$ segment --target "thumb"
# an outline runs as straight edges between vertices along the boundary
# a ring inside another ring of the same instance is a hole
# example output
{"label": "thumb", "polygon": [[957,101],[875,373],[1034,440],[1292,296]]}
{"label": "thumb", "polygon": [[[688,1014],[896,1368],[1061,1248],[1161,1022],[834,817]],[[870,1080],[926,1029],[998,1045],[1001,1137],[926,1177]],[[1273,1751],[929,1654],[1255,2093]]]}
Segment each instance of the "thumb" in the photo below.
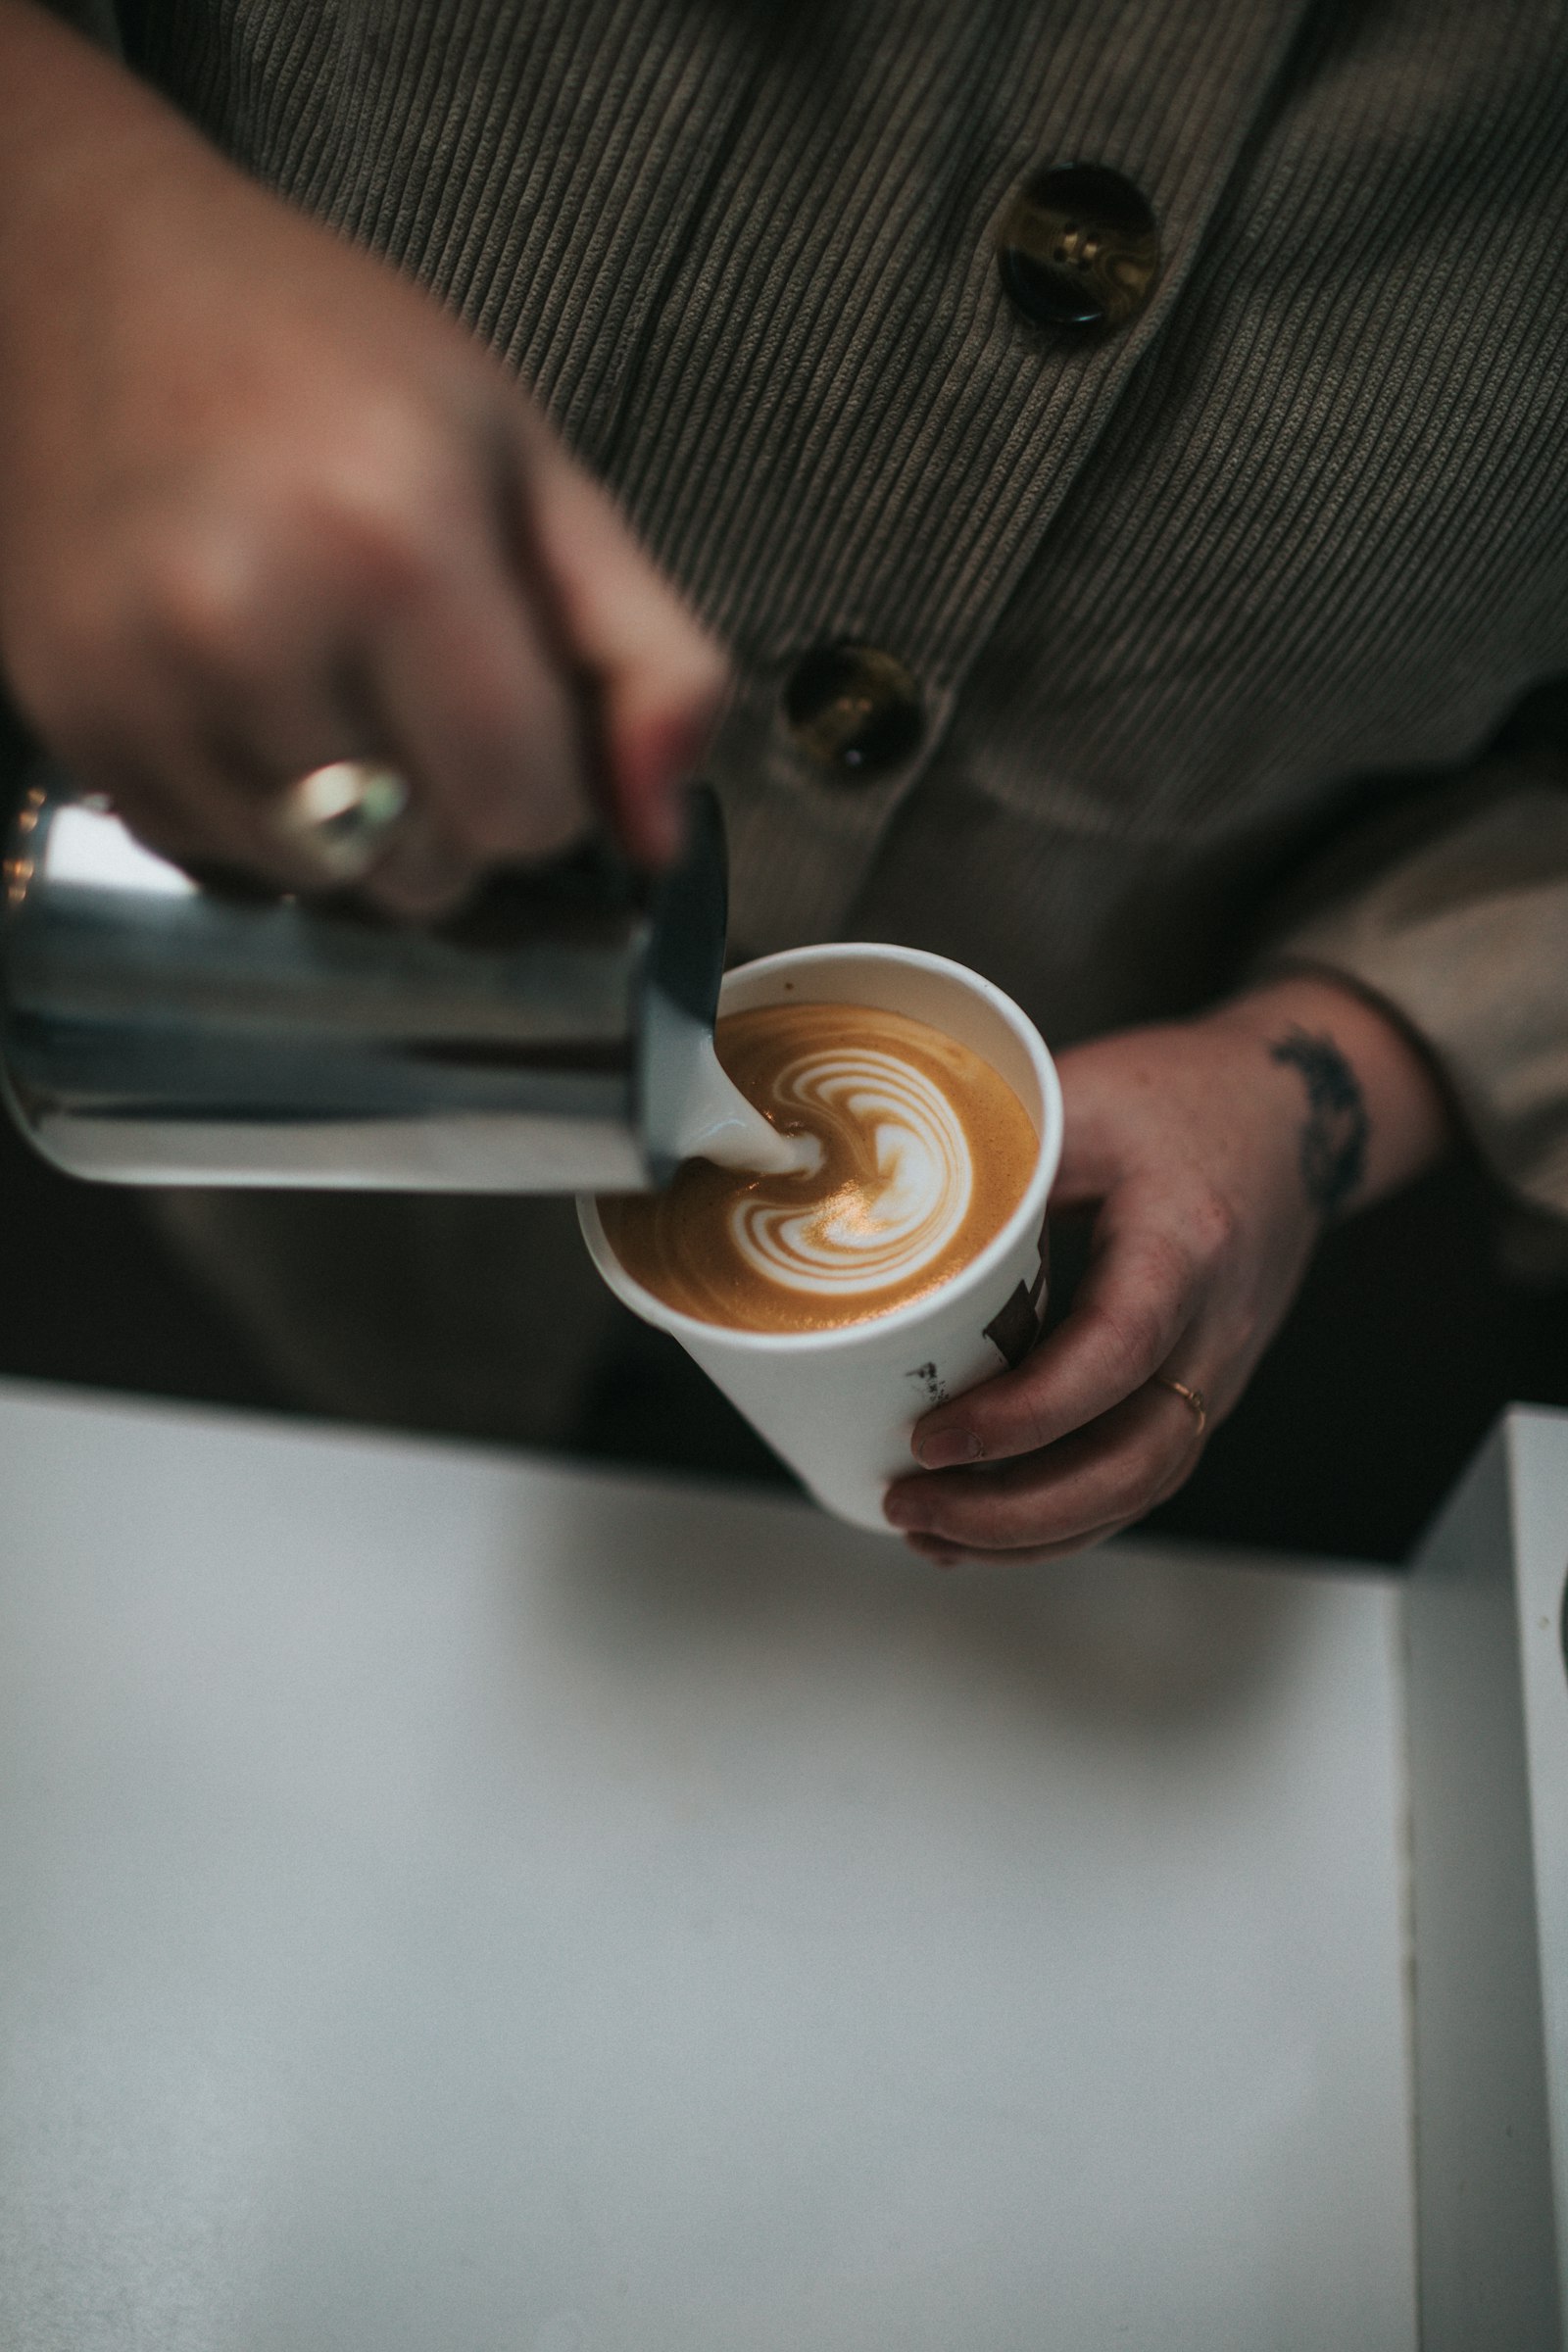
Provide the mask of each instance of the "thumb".
{"label": "thumb", "polygon": [[682,817],[681,783],[698,766],[729,687],[727,661],[642,550],[610,496],[568,458],[538,418],[530,417],[525,452],[533,547],[564,635],[566,654],[585,675],[593,695],[613,828],[630,856],[655,867],[667,862],[678,849]]}

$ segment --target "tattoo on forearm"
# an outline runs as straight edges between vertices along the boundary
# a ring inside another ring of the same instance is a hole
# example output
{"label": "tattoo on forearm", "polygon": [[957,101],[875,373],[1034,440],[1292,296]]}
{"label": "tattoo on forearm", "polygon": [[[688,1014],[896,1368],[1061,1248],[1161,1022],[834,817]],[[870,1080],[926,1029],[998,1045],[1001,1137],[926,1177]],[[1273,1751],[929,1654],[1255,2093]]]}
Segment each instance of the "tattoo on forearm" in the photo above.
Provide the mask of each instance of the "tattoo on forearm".
{"label": "tattoo on forearm", "polygon": [[1299,1152],[1302,1179],[1308,1200],[1325,1221],[1332,1219],[1355,1192],[1365,1173],[1370,1124],[1362,1092],[1352,1067],[1331,1038],[1294,1028],[1269,1049],[1271,1060],[1298,1069],[1307,1090],[1308,1113],[1300,1132]]}

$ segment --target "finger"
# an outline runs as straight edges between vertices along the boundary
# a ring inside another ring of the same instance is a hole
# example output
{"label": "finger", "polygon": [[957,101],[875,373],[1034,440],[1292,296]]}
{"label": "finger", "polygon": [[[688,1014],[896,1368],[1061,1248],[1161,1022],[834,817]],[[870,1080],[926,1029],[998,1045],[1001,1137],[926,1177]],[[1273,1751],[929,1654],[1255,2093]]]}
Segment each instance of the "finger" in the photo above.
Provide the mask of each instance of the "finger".
{"label": "finger", "polygon": [[1017,1366],[925,1415],[912,1433],[911,1449],[926,1469],[1030,1454],[1094,1420],[1139,1389],[1171,1354],[1187,1330],[1200,1297],[1201,1268],[1172,1203],[1159,1189],[1136,1179],[1109,1197],[1097,1228],[1094,1257],[1065,1321]]}
{"label": "finger", "polygon": [[292,646],[283,631],[270,633],[270,661],[220,678],[199,675],[187,680],[185,700],[199,720],[200,789],[203,810],[216,810],[221,794],[226,828],[242,850],[245,866],[300,894],[340,891],[345,883],[342,861],[318,853],[295,789],[315,771],[385,757],[385,746],[354,664],[327,657],[322,643],[304,633]]}
{"label": "finger", "polygon": [[378,709],[370,666],[357,654],[333,647],[319,624],[302,607],[287,623],[277,615],[264,631],[255,662],[230,655],[223,666],[197,664],[182,680],[182,700],[201,727],[195,757],[172,781],[181,792],[187,833],[194,824],[210,836],[221,814],[222,841],[208,841],[202,861],[224,857],[301,896],[341,891],[341,871],[325,872],[300,845],[296,828],[281,821],[281,799],[297,780],[339,760],[383,760],[405,773],[414,797],[371,870],[357,884],[359,895],[395,915],[426,920],[454,909],[472,889],[481,859],[446,820],[441,807],[413,771],[415,762],[392,745],[392,720]]}
{"label": "finger", "polygon": [[369,691],[393,760],[408,772],[427,824],[478,870],[493,863],[535,860],[558,854],[583,835],[593,818],[586,742],[573,684],[548,651],[543,633],[518,588],[500,564],[481,558],[446,570],[427,592],[379,621],[367,661]]}
{"label": "finger", "polygon": [[949,1569],[963,1566],[1015,1567],[1041,1565],[1077,1556],[1125,1532],[1132,1522],[1117,1520],[1058,1544],[993,1548],[957,1545],[937,1538],[916,1535],[905,1537],[908,1548],[938,1567]]}
{"label": "finger", "polygon": [[914,1533],[905,1536],[909,1546],[942,1566],[965,1562],[1004,1564],[1034,1564],[1075,1555],[1124,1532],[1182,1486],[1198,1462],[1204,1424],[1199,1424],[1190,1406],[1172,1391],[1164,1391],[1188,1417],[1188,1451],[1171,1483],[1128,1517],[1120,1517],[1049,1544],[989,1548],[978,1545],[961,1546],[945,1538]]}
{"label": "finger", "polygon": [[83,744],[65,753],[74,776],[88,791],[105,794],[127,830],[153,853],[195,873],[245,875],[276,891],[302,891],[320,884],[320,876],[297,848],[269,827],[265,806],[248,783],[200,737],[187,735],[130,748],[121,739],[99,748]]}
{"label": "finger", "polygon": [[[290,739],[274,726],[261,748],[234,723],[223,726],[220,742],[210,733],[175,735],[148,742],[153,729],[117,729],[96,746],[82,736],[65,756],[81,784],[108,797],[128,831],[154,853],[206,880],[247,877],[276,891],[307,895],[342,890],[341,873],[325,873],[293,833],[278,824],[277,803],[288,782],[345,754],[343,735],[324,717],[316,725],[302,724]],[[415,805],[400,822],[386,854],[362,889],[388,912],[418,918],[433,917],[458,905],[473,883],[473,861]],[[362,748],[369,738],[362,727],[349,738]],[[309,751],[288,751],[285,741],[312,746]],[[135,750],[127,748],[125,734],[142,737]]]}
{"label": "finger", "polygon": [[1196,1465],[1203,1442],[1193,1414],[1173,1393],[1156,1387],[1140,1391],[1088,1428],[1076,1432],[1046,1452],[996,1465],[919,1475],[897,1482],[888,1492],[884,1507],[890,1523],[902,1532],[923,1534],[961,1546],[993,1550],[1082,1542],[1095,1529],[1136,1521],[1174,1492]]}
{"label": "finger", "polygon": [[480,876],[471,858],[415,799],[401,816],[370,870],[352,885],[355,897],[396,919],[427,924],[457,912],[471,895]]}
{"label": "finger", "polygon": [[529,551],[542,564],[566,641],[593,682],[612,815],[618,834],[633,857],[656,865],[667,862],[678,847],[683,817],[681,784],[698,766],[728,689],[728,663],[639,546],[608,494],[577,467],[532,418],[520,427]]}
{"label": "finger", "polygon": [[280,797],[309,770],[372,749],[370,722],[308,598],[299,597],[287,611],[212,595],[203,606],[188,583],[180,628],[153,627],[143,615],[100,676],[101,708],[82,716],[87,736],[67,750],[82,781],[109,792],[127,826],[158,853],[206,871],[245,873],[283,891],[332,887],[297,831],[277,822]]}

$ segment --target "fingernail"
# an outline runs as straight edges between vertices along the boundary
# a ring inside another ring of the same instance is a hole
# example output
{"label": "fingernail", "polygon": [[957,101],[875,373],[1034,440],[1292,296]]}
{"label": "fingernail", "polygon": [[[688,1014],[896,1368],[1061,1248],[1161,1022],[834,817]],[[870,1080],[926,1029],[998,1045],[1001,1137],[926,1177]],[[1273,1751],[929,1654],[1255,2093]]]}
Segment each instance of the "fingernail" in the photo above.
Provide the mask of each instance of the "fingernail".
{"label": "fingernail", "polygon": [[902,1532],[910,1531],[916,1526],[921,1515],[917,1503],[893,1494],[884,1502],[884,1512],[889,1524]]}
{"label": "fingernail", "polygon": [[933,1470],[975,1461],[983,1456],[984,1446],[973,1431],[959,1427],[948,1427],[918,1442],[916,1448],[917,1457],[926,1469]]}

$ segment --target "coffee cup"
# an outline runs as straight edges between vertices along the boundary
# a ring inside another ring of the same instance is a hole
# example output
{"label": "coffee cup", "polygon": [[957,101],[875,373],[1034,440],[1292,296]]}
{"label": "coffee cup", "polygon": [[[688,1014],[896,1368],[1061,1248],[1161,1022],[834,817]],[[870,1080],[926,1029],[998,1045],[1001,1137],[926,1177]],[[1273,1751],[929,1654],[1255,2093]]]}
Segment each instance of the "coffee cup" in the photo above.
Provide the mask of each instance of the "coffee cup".
{"label": "coffee cup", "polygon": [[1036,1133],[1039,1153],[1018,1203],[989,1241],[939,1287],[888,1311],[825,1329],[760,1331],[699,1319],[667,1303],[631,1275],[612,1248],[596,1200],[579,1198],[579,1221],[593,1260],[612,1291],[641,1319],[673,1335],[828,1511],[857,1525],[888,1533],[882,1502],[889,1482],[915,1467],[908,1444],[913,1425],[929,1408],[1020,1361],[1037,1340],[1046,1295],[1046,1208],[1062,1148],[1062,1101],[1053,1060],[1033,1024],[998,988],[956,962],[921,952],[878,943],[806,947],[760,959],[727,973],[719,998],[719,1017],[769,1006],[841,1004],[900,1014],[939,1032],[989,1064],[1011,1087]]}

